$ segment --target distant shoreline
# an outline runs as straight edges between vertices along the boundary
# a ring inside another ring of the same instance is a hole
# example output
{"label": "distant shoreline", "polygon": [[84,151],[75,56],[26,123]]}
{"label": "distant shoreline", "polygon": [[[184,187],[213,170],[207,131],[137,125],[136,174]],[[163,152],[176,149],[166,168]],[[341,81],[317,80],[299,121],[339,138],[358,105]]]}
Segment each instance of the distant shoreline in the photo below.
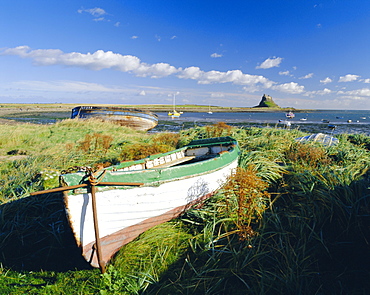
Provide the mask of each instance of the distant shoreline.
{"label": "distant shoreline", "polygon": [[[159,123],[155,130],[157,132],[165,131],[169,130],[176,131],[197,125],[202,125],[211,124],[220,121],[237,126],[261,127],[274,126],[277,124],[283,124],[279,127],[284,128],[285,113],[289,110],[285,109],[238,108],[210,107],[214,115],[207,114],[209,110],[209,106],[181,105],[175,110],[185,112],[180,118],[172,119],[167,116],[168,111],[172,111],[172,105],[116,105],[109,106],[115,106],[145,110],[149,110],[158,114],[159,119]],[[301,110],[289,109],[296,113],[296,119],[289,122],[296,128],[309,133],[328,132],[328,124],[322,120],[327,119],[333,124],[335,124],[335,133],[345,133],[352,134],[359,133],[370,135],[370,115],[368,110],[365,114],[354,117],[353,112],[359,111],[346,110],[342,111],[338,110],[311,110],[305,109]],[[0,125],[39,124],[52,124],[71,117],[71,109],[82,104],[0,104]],[[302,122],[300,118],[306,118]]]}
{"label": "distant shoreline", "polygon": [[[52,113],[59,112],[70,112],[75,107],[81,105],[86,105],[88,104],[54,103],[46,104],[48,103],[23,103],[25,104],[17,103],[2,103],[0,106],[0,117],[4,117],[8,114],[19,115],[29,112],[36,113],[43,113],[48,112]],[[246,112],[244,113],[259,112],[265,113],[274,112],[283,112],[292,111],[296,113],[324,112],[338,111],[336,110],[328,110],[306,109],[284,108],[269,108],[247,107],[226,107],[202,105],[176,105],[176,110],[180,112],[206,112],[210,111],[215,112]],[[93,105],[113,106],[125,108],[132,108],[155,112],[166,112],[173,111],[173,106],[161,104],[159,105],[133,105],[111,104],[90,104]]]}

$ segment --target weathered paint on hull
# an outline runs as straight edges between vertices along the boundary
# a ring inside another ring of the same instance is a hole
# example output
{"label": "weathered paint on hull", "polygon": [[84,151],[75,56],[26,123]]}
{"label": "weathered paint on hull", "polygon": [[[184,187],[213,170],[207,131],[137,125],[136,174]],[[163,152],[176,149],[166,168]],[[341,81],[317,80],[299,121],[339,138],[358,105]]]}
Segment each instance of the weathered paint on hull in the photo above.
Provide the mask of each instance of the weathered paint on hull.
{"label": "weathered paint on hull", "polygon": [[[222,183],[237,165],[237,159],[233,162],[211,173],[165,183],[157,187],[143,187],[124,190],[120,189],[98,192],[97,197],[98,219],[102,250],[102,258],[105,263],[124,245],[131,241],[144,231],[156,225],[172,219],[178,216],[189,206],[209,196],[220,187]],[[85,259],[95,267],[99,267],[93,247],[95,241],[92,209],[90,195],[86,193],[84,194],[66,196],[66,205],[71,225],[77,240],[82,248]]]}
{"label": "weathered paint on hull", "polygon": [[[117,252],[125,245],[132,241],[136,238],[141,234],[151,228],[162,223],[164,223],[178,217],[192,206],[196,204],[205,200],[213,195],[213,193],[209,193],[199,198],[188,204],[181,206],[175,208],[163,214],[149,218],[143,221],[113,233],[104,237],[100,239],[102,247],[102,260],[104,264],[108,263],[112,256]],[[94,267],[99,267],[99,264],[95,252],[94,241],[83,247],[82,251],[86,261],[90,263]]]}
{"label": "weathered paint on hull", "polygon": [[[94,266],[98,267],[94,246],[96,239],[94,225],[94,210],[99,224],[98,228],[101,254],[100,266],[105,265],[117,250],[151,227],[176,217],[190,206],[204,199],[220,188],[236,167],[240,150],[235,140],[229,137],[197,140],[184,147],[171,152],[154,155],[141,160],[124,162],[114,166],[107,167],[102,171],[94,173],[94,177],[100,185],[93,185],[96,192],[96,210],[93,209],[91,192],[86,189],[89,174],[84,171],[62,175],[61,179],[66,188],[74,188],[75,190],[65,194],[65,203],[70,224],[78,244],[82,248],[85,259]],[[132,187],[133,183],[142,183],[140,187]]]}

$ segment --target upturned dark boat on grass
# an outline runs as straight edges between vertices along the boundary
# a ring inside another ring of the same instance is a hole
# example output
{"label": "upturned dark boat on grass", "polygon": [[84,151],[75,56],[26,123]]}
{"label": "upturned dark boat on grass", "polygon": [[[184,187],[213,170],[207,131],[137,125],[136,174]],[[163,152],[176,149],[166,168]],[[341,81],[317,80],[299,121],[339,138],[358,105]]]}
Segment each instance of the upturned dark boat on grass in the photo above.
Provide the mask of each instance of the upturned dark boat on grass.
{"label": "upturned dark boat on grass", "polygon": [[38,194],[53,191],[64,191],[64,198],[68,219],[78,245],[82,249],[82,253],[86,260],[94,267],[100,267],[103,273],[106,264],[121,247],[134,239],[149,228],[177,217],[193,205],[202,201],[209,197],[222,186],[237,166],[240,150],[235,140],[230,137],[220,137],[193,141],[189,144],[179,149],[166,153],[153,155],[141,160],[124,162],[118,165],[107,167],[96,172],[82,171],[61,175],[61,183],[65,186],[52,190],[34,193]]}
{"label": "upturned dark boat on grass", "polygon": [[330,146],[337,145],[339,142],[340,141],[336,138],[330,135],[321,133],[315,133],[317,134],[312,134],[305,136],[297,138],[296,137],[296,141],[301,142],[317,142],[322,144],[326,146]]}
{"label": "upturned dark boat on grass", "polygon": [[104,106],[79,106],[72,109],[71,119],[77,118],[84,119],[92,118],[96,118],[117,123],[123,126],[126,126],[138,130],[146,131],[154,128],[158,123],[158,116],[150,111],[145,111],[137,109],[131,108],[127,108]]}

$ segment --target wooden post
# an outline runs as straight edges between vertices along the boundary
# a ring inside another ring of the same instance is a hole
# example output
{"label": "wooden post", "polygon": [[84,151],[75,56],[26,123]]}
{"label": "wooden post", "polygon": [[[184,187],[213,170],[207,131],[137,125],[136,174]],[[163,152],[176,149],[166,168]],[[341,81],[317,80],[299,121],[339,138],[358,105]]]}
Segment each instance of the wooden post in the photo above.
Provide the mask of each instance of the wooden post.
{"label": "wooden post", "polygon": [[105,264],[102,260],[102,256],[100,240],[97,211],[96,200],[96,186],[93,184],[91,184],[91,196],[92,200],[93,218],[94,223],[95,239],[95,243],[97,254],[98,262],[101,273],[105,273]]}

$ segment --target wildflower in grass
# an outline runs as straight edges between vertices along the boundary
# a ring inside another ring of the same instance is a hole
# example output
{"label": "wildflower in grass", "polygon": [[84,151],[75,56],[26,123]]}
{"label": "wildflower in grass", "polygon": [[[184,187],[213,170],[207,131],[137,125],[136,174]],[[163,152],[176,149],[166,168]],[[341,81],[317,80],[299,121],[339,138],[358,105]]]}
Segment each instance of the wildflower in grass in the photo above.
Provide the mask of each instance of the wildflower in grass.
{"label": "wildflower in grass", "polygon": [[58,170],[50,168],[44,168],[39,172],[40,179],[44,188],[44,189],[48,189],[57,187],[59,184],[59,177],[60,173]]}

